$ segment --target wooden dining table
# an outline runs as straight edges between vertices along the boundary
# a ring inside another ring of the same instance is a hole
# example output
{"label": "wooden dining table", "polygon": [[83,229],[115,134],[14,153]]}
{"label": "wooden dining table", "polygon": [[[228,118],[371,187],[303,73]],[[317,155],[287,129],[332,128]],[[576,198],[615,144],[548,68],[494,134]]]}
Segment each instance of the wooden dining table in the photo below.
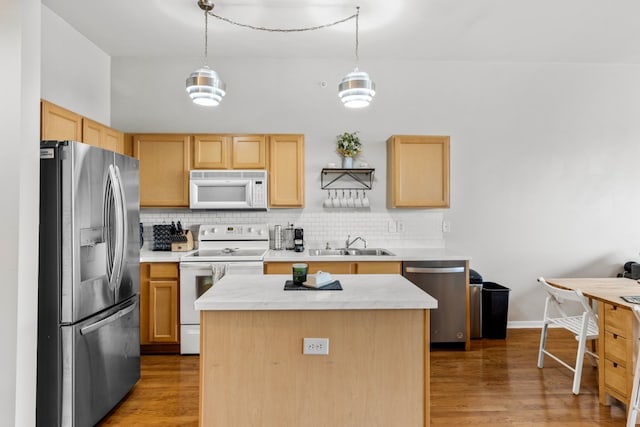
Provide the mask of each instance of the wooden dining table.
{"label": "wooden dining table", "polygon": [[638,349],[639,327],[631,310],[633,304],[623,300],[621,296],[640,296],[640,283],[636,280],[625,278],[553,278],[545,280],[550,284],[557,287],[572,290],[579,290],[587,297],[597,302],[597,308],[599,332],[598,348],[599,364],[599,402],[604,405],[610,405],[612,397],[628,405],[631,394],[633,380],[635,355]]}

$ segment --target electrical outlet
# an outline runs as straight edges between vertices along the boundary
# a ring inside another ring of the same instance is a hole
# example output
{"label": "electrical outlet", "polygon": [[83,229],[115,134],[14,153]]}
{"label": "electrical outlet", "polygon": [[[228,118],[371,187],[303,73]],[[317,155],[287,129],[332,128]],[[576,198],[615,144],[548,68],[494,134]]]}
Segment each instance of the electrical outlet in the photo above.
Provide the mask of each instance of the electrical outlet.
{"label": "electrical outlet", "polygon": [[442,223],[442,231],[446,233],[450,232],[451,230],[451,228],[450,221],[446,220],[445,219]]}
{"label": "electrical outlet", "polygon": [[397,232],[402,233],[400,232],[404,232],[404,225],[403,221],[398,220],[397,222],[396,220],[397,226]]}
{"label": "electrical outlet", "polygon": [[303,338],[303,354],[314,355],[329,355],[329,338]]}
{"label": "electrical outlet", "polygon": [[395,233],[397,232],[397,228],[396,221],[394,220],[389,220],[388,225],[388,232],[391,233]]}

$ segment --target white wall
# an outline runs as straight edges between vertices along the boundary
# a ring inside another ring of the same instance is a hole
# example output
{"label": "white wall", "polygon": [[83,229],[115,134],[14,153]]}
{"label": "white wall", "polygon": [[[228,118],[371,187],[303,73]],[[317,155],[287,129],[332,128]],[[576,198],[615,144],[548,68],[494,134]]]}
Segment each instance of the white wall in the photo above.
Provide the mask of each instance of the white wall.
{"label": "white wall", "polygon": [[42,66],[41,81],[42,87],[41,94],[42,98],[108,126],[111,124],[111,116],[110,57],[58,16],[45,6],[42,6]]}
{"label": "white wall", "polygon": [[[302,214],[324,211],[320,204],[325,195],[319,190],[319,171],[328,161],[338,161],[333,149],[336,134],[359,129],[365,148],[362,159],[377,169],[371,213],[387,212],[384,203],[386,173],[384,142],[390,134],[451,134],[451,209],[439,211],[420,210],[428,224],[433,215],[442,215],[451,222],[452,232],[445,235],[447,248],[472,256],[471,266],[489,280],[511,287],[510,321],[533,321],[541,318],[543,296],[535,287],[536,276],[607,276],[616,274],[626,260],[638,260],[640,237],[637,215],[640,205],[634,193],[639,182],[640,136],[640,66],[625,65],[402,61],[361,63],[378,85],[378,93],[371,108],[352,112],[341,107],[336,95],[336,84],[350,65],[328,60],[283,60],[217,59],[212,65],[227,83],[228,93],[220,107],[207,109],[191,104],[184,90],[184,79],[199,63],[197,59],[112,58],[112,126],[128,132],[295,132],[306,134],[306,207]],[[320,88],[319,81],[328,81],[328,88]]]}
{"label": "white wall", "polygon": [[0,26],[0,56],[4,65],[0,68],[0,127],[2,134],[3,155],[0,170],[0,183],[3,199],[3,208],[0,212],[0,221],[3,225],[3,243],[0,247],[0,270],[2,274],[2,297],[0,301],[0,332],[4,346],[0,354],[0,411],[4,425],[26,426],[35,424],[37,286],[37,260],[39,164],[38,151],[39,132],[40,60],[40,2],[35,0],[6,0],[1,3]]}

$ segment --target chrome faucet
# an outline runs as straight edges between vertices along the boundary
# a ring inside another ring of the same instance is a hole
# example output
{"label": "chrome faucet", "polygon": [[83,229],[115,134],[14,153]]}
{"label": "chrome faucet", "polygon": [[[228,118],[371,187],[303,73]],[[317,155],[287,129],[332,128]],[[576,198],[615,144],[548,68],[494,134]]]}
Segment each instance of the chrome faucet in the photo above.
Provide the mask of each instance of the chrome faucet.
{"label": "chrome faucet", "polygon": [[363,243],[365,249],[367,246],[367,240],[359,236],[356,236],[353,240],[349,241],[350,237],[350,235],[348,235],[346,240],[345,242],[345,246],[347,249],[357,241],[357,240],[361,240]]}

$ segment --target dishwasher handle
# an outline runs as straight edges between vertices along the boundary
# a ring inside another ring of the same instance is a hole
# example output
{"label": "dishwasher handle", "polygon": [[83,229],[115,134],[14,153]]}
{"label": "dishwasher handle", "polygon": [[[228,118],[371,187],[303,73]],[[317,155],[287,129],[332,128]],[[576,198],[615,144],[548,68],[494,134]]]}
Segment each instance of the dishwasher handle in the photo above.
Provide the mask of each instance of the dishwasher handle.
{"label": "dishwasher handle", "polygon": [[408,273],[433,274],[452,273],[463,273],[466,267],[460,266],[458,267],[406,267],[405,270]]}

